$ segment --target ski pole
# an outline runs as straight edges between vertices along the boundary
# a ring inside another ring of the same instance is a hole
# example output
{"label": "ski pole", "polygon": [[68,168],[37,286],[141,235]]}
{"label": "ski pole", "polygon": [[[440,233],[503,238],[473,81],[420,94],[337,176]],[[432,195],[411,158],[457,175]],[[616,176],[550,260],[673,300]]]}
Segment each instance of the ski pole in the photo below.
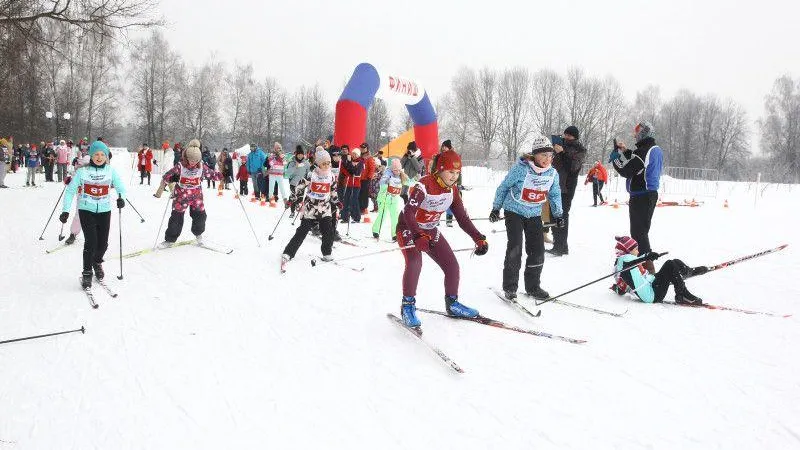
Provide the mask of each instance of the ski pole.
{"label": "ski pole", "polygon": [[130,201],[129,199],[126,199],[126,201],[136,213],[140,218],[142,224],[143,222],[144,224],[145,220],[135,207]]}
{"label": "ski pole", "polygon": [[270,241],[274,238],[273,236],[286,212],[289,208],[285,208],[275,225],[275,226],[272,231],[272,233],[268,236],[268,240],[270,240]]}
{"label": "ski pole", "polygon": [[254,236],[257,242],[257,246],[260,247],[260,242],[255,231],[241,199],[241,195],[240,194],[237,198],[240,204],[242,210],[244,214]]}
{"label": "ski pole", "polygon": [[506,229],[503,229],[497,230],[494,229],[490,231],[493,233],[501,233],[506,232]]}
{"label": "ski pole", "polygon": [[56,202],[43,230],[39,238],[39,240],[44,240],[43,236],[46,229],[49,224],[58,205],[67,187],[66,183],[63,189]]}
{"label": "ski pole", "polygon": [[59,332],[45,334],[13,339],[8,340],[0,341],[0,345],[1,344],[16,342],[41,338],[46,337],[59,335],[77,332],[79,331],[83,334],[85,333],[85,329],[83,326],[79,329],[77,329]]}
{"label": "ski pole", "polygon": [[[123,280],[123,269],[122,246],[122,234],[121,223],[122,225],[121,216],[121,212],[122,208],[118,208],[119,223],[118,227],[119,231],[119,243],[120,275],[116,278],[119,280]],[[121,199],[121,195],[119,195],[119,199]]]}
{"label": "ski pole", "polygon": [[154,243],[153,250],[157,247],[160,234],[167,211],[169,207],[170,201],[172,198],[172,193],[170,193],[170,195],[167,199],[164,212],[162,216],[162,219],[160,223],[155,242]]}
{"label": "ski pole", "polygon": [[58,239],[60,241],[61,241],[66,237],[63,235],[64,225],[66,224],[62,223],[59,234]]}
{"label": "ski pole", "polygon": [[[336,261],[342,261],[354,259],[371,256],[384,253],[407,249],[414,248],[414,245],[407,245],[407,246],[390,249],[383,250],[364,254],[351,256],[346,258],[336,259]],[[311,260],[311,264],[314,268],[316,265],[316,258]]]}
{"label": "ski pole", "polygon": [[[616,275],[625,271],[630,270],[636,266],[628,266],[630,267],[625,267],[610,274],[606,275],[577,287],[565,292],[558,295],[552,296],[544,300],[540,301],[535,301],[536,306],[555,300],[566,295],[603,280],[609,277]],[[668,252],[660,253],[659,252],[658,257],[665,256]],[[641,262],[645,262],[644,258]]]}

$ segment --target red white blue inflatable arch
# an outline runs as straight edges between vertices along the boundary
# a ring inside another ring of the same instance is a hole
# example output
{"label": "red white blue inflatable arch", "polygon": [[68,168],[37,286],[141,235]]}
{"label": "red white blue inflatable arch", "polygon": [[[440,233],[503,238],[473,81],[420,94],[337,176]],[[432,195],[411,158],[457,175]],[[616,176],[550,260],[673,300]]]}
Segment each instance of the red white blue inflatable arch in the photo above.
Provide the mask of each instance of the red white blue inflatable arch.
{"label": "red white blue inflatable arch", "polygon": [[367,128],[367,113],[377,95],[384,97],[392,96],[403,100],[414,124],[414,134],[417,145],[426,161],[438,152],[438,125],[436,113],[426,92],[419,83],[390,74],[380,74],[374,66],[368,63],[361,63],[355,69],[353,74],[336,104],[334,130],[334,145],[339,146],[346,144],[352,148],[356,147],[365,141]]}

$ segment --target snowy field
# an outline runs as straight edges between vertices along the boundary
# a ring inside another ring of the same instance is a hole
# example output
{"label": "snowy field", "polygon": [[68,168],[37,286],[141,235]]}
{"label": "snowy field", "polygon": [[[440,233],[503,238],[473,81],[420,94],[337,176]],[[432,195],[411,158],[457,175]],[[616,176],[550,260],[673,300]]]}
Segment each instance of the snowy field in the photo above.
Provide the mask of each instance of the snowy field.
{"label": "snowy field", "polygon": [[[209,216],[205,239],[236,249],[230,256],[187,246],[124,260],[124,280],[119,281],[119,220],[115,210],[105,267],[109,285],[121,294],[114,300],[95,288],[100,308],[92,311],[78,285],[82,243],[47,256],[44,249],[56,247],[60,224],[55,216],[41,242],[37,239],[63,185],[41,182],[43,188],[25,189],[23,172],[5,178],[11,189],[0,190],[0,254],[4,288],[0,293],[0,340],[85,326],[87,332],[0,345],[0,450],[35,449],[491,449],[800,449],[800,330],[797,317],[783,318],[639,303],[612,293],[606,280],[570,295],[564,300],[627,313],[619,319],[552,304],[543,305],[540,319],[528,319],[498,300],[486,287],[499,286],[506,239],[500,223],[476,222],[489,238],[490,252],[482,258],[460,252],[462,301],[487,316],[515,325],[589,340],[578,345],[420,313],[426,335],[467,371],[456,375],[412,337],[384,318],[387,312],[399,313],[403,259],[398,251],[351,262],[366,266],[362,274],[328,264],[312,268],[309,259],[320,254],[319,241],[309,236],[285,275],[279,275],[279,256],[294,230],[285,217],[271,242],[266,239],[282,210],[245,203],[262,245],[258,247],[233,192],[205,191]],[[783,313],[800,313],[800,258],[797,253],[800,192],[796,187],[765,188],[756,205],[753,186],[728,184],[700,207],[658,207],[651,235],[653,247],[694,265],[710,265],[788,242],[786,250],[687,281],[690,289],[710,303]],[[628,234],[627,207],[591,207],[591,191],[579,191],[573,205],[569,257],[547,258],[542,278],[544,288],[554,295],[612,271],[614,235]],[[157,186],[139,186],[136,176],[128,196],[147,221],[142,224],[130,206],[122,210],[123,252],[152,247],[167,200],[151,197]],[[418,297],[418,307],[443,309],[442,271],[426,257]],[[394,247],[387,242],[372,243],[368,224],[350,227],[366,248],[335,245],[334,256],[342,257]],[[469,212],[476,217],[488,216],[494,189],[487,185],[464,193]],[[457,227],[442,230],[455,249],[473,245]],[[128,165],[121,153],[113,161],[128,182]],[[188,213],[181,239],[190,238]]]}

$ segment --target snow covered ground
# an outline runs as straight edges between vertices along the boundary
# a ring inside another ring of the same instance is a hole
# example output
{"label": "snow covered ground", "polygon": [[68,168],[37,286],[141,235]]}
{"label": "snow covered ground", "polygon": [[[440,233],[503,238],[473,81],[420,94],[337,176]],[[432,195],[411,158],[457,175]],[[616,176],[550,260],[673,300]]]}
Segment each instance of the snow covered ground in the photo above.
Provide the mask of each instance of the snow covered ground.
{"label": "snow covered ground", "polygon": [[[638,303],[611,293],[608,280],[569,295],[565,300],[629,313],[618,319],[548,303],[539,319],[527,319],[498,300],[486,287],[499,286],[505,242],[501,224],[477,223],[489,235],[490,254],[478,258],[461,252],[461,299],[486,315],[515,325],[589,340],[576,345],[420,313],[426,335],[467,371],[456,375],[414,339],[384,318],[386,313],[399,311],[402,258],[398,251],[351,262],[367,267],[362,274],[331,265],[309,266],[310,257],[319,255],[319,240],[309,237],[284,276],[278,273],[279,255],[294,229],[285,217],[272,241],[266,240],[281,210],[245,203],[262,245],[258,248],[233,193],[207,190],[207,239],[236,249],[228,256],[188,246],[124,260],[124,280],[118,281],[119,221],[115,210],[106,267],[108,284],[121,295],[113,300],[96,288],[100,308],[92,311],[78,285],[82,244],[46,256],[44,249],[56,246],[60,224],[54,216],[43,241],[36,240],[63,185],[43,182],[44,189],[0,189],[0,254],[4,288],[0,293],[0,340],[85,326],[85,333],[0,345],[0,449],[235,449],[376,448],[623,449],[800,448],[800,361],[798,320]],[[658,207],[651,236],[654,248],[693,265],[712,264],[789,242],[786,250],[688,281],[689,288],[710,303],[785,313],[800,313],[797,187],[766,189],[754,207],[754,190],[745,184],[724,189],[701,207]],[[542,286],[554,295],[612,271],[614,235],[628,234],[627,207],[591,207],[591,192],[582,189],[573,204],[569,257],[546,259]],[[152,197],[155,186],[139,186],[135,177],[129,197],[147,221],[142,224],[129,206],[122,210],[123,245],[125,253],[153,245],[166,202]],[[417,301],[420,307],[443,309],[442,275],[436,265],[426,258]],[[367,225],[353,225],[350,234],[363,238],[365,249],[336,245],[334,255],[341,257],[393,247],[388,243],[371,243]],[[472,215],[487,217],[494,188],[480,187],[464,194]],[[442,229],[455,249],[472,245],[458,227]],[[9,174],[5,183],[16,188],[24,183],[24,173]],[[113,159],[128,181],[124,154]],[[190,237],[188,216],[182,238]]]}

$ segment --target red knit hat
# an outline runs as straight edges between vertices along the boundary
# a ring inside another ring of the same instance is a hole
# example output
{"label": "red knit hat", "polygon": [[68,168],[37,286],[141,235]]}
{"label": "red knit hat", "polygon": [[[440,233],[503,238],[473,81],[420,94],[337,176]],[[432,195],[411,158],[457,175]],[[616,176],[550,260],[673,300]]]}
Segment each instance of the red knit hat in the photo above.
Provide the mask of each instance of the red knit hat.
{"label": "red knit hat", "polygon": [[621,254],[627,254],[638,247],[638,244],[636,240],[628,236],[618,236],[614,238],[617,242],[615,249]]}
{"label": "red knit hat", "polygon": [[437,166],[433,168],[433,172],[436,173],[447,170],[456,170],[460,171],[462,167],[460,155],[454,151],[447,151],[440,154],[437,158],[436,165]]}

